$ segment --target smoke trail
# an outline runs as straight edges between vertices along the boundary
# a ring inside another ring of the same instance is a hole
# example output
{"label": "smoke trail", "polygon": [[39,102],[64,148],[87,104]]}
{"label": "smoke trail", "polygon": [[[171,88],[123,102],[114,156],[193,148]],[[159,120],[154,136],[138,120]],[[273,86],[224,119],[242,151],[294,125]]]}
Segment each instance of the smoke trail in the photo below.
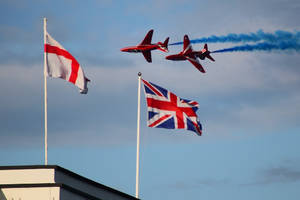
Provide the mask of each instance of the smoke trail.
{"label": "smoke trail", "polygon": [[291,50],[295,51],[300,52],[300,44],[296,42],[290,41],[283,41],[285,42],[273,43],[264,42],[251,45],[247,44],[245,45],[237,46],[229,48],[222,49],[210,52],[213,53],[232,52],[241,51],[263,51],[282,50]]}
{"label": "smoke trail", "polygon": [[[260,30],[255,33],[243,34],[236,34],[232,33],[224,36],[217,36],[213,35],[213,36],[190,40],[192,44],[193,43],[222,43],[229,42],[233,43],[242,42],[256,42],[263,41],[271,43],[279,42],[284,41],[292,41],[296,42],[300,40],[300,33],[299,31],[293,32],[284,31],[280,30],[276,31],[273,33],[265,33],[264,31]],[[182,42],[176,42],[168,45],[179,45],[184,43]]]}

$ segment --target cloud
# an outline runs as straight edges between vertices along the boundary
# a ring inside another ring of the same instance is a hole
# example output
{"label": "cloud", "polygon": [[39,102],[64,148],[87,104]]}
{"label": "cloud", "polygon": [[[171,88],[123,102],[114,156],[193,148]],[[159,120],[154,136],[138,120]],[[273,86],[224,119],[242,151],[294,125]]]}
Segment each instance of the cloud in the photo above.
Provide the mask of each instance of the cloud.
{"label": "cloud", "polygon": [[42,62],[42,57],[43,43],[42,39],[38,40],[36,39],[43,35],[37,31],[27,27],[25,28],[15,25],[2,25],[0,28],[0,44],[1,42],[0,51],[0,64],[15,63],[20,63],[35,64],[40,61]]}
{"label": "cloud", "polygon": [[[48,79],[48,90],[49,128],[54,138],[59,136],[67,138],[72,133],[79,136],[67,141],[71,144],[78,144],[81,131],[86,134],[86,143],[95,141],[93,137],[100,137],[96,141],[110,140],[112,144],[122,140],[129,141],[133,137],[130,133],[135,133],[136,119],[137,72],[142,71],[144,79],[148,80],[168,89],[181,97],[198,101],[201,105],[198,113],[204,129],[204,134],[222,135],[237,134],[245,131],[262,133],[283,130],[288,126],[292,128],[298,125],[300,96],[295,91],[300,82],[297,55],[293,55],[282,57],[278,54],[227,54],[216,56],[216,62],[201,62],[207,70],[206,74],[199,73],[189,62],[175,62],[163,60],[161,52],[154,51],[152,64],[146,63],[142,55],[137,54],[123,56],[129,60],[127,64],[117,63],[113,66],[86,64],[83,68],[87,76],[91,81],[88,86],[89,91],[88,95],[80,95],[76,87],[60,79]],[[4,141],[12,143],[16,140],[12,138],[25,133],[32,137],[37,136],[42,137],[43,127],[43,86],[42,63],[33,65],[22,65],[4,64],[0,65],[0,89],[6,94],[1,99],[1,118],[4,125],[0,127],[0,135],[12,134],[11,139],[6,135]],[[111,132],[123,137],[116,138],[106,133]],[[53,138],[53,143],[61,144],[58,139]],[[142,100],[142,112],[145,112],[145,104]],[[113,125],[117,122],[118,126]]]}
{"label": "cloud", "polygon": [[295,161],[291,162],[286,162],[285,160],[285,163],[277,166],[272,166],[268,168],[258,170],[256,177],[256,181],[246,184],[241,184],[241,186],[251,186],[275,184],[283,184],[300,181],[300,169],[299,165]]}
{"label": "cloud", "polygon": [[[84,68],[92,82],[88,86],[90,90],[87,95],[81,95],[75,86],[63,80],[48,78],[48,122],[49,144],[61,146],[77,144],[86,145],[106,144],[106,145],[132,142],[135,137],[136,117],[136,113],[130,110],[136,111],[137,72],[133,69],[108,70],[110,68],[92,67]],[[34,146],[42,144],[44,131],[43,128],[43,74],[42,66],[0,65],[0,89],[3,93],[0,100],[1,121],[0,132],[0,147],[21,146]]]}
{"label": "cloud", "polygon": [[265,184],[280,182],[289,182],[300,181],[300,169],[296,169],[284,167],[275,167],[263,171],[264,179],[264,180],[260,183]]}
{"label": "cloud", "polygon": [[223,187],[229,184],[231,184],[231,181],[228,179],[223,179],[203,178],[205,179],[191,181],[190,179],[189,182],[183,181],[178,181],[173,184],[169,185],[170,190],[171,189],[178,190],[187,190],[200,189],[204,187],[208,187],[212,188],[219,187]]}
{"label": "cloud", "polygon": [[[290,27],[290,24],[277,27],[279,17],[283,22],[300,23],[296,20],[287,19],[288,11],[281,11],[279,16],[270,13],[274,5],[278,10],[283,3],[277,1],[270,7],[261,7],[260,1],[240,5],[230,3],[210,2],[204,7],[198,2],[187,4],[180,2],[173,4],[169,1],[150,5],[162,12],[154,16],[145,12],[138,20],[142,26],[135,27],[127,21],[128,15],[133,20],[137,14],[127,14],[136,8],[145,7],[145,4],[137,4],[132,7],[125,3],[125,9],[120,9],[118,5],[107,2],[103,8],[101,4],[89,11],[93,19],[86,15],[82,21],[82,15],[74,19],[70,12],[65,13],[63,22],[52,5],[45,9],[49,19],[49,30],[54,37],[77,58],[91,82],[89,86],[89,95],[80,96],[76,87],[61,80],[48,79],[49,112],[50,128],[53,134],[53,143],[61,144],[57,136],[67,138],[72,133],[79,136],[69,143],[78,143],[81,131],[87,134],[86,143],[93,142],[94,136],[99,141],[109,140],[113,143],[114,138],[108,132],[122,133],[126,141],[131,138],[131,132],[135,132],[136,111],[137,73],[141,71],[144,78],[170,90],[181,97],[198,101],[201,105],[198,113],[205,129],[205,134],[236,134],[245,130],[271,131],[288,126],[292,128],[298,125],[296,120],[299,116],[299,96],[296,92],[300,82],[300,72],[298,54],[289,55],[276,53],[238,53],[215,55],[216,62],[201,61],[207,74],[199,73],[189,62],[174,62],[163,59],[166,54],[158,51],[152,51],[153,63],[146,63],[142,55],[136,54],[127,54],[119,51],[120,47],[140,42],[150,27],[155,29],[153,41],[162,40],[169,35],[172,41],[181,41],[184,34],[190,34],[192,38],[234,32],[255,31],[261,28],[263,24],[267,31]],[[3,94],[0,101],[1,118],[0,137],[4,138],[0,143],[13,143],[17,137],[26,134],[29,139],[41,135],[43,128],[42,34],[42,18],[37,18],[42,14],[34,9],[32,16],[21,24],[1,25],[0,32],[2,44],[0,48],[0,90]],[[260,6],[259,15],[240,13],[249,5],[251,12]],[[172,53],[179,52],[183,47],[169,47]],[[18,17],[10,16],[15,20],[26,13],[22,7]],[[105,16],[97,18],[99,9],[105,11]],[[212,44],[210,50],[217,50],[221,46]],[[260,19],[251,25],[253,15]],[[194,49],[199,50],[203,46],[194,44]],[[265,19],[262,13],[262,8],[268,13]],[[195,19],[192,26],[186,22]],[[203,24],[205,18],[209,18],[208,24]],[[72,8],[76,10],[81,7],[77,4]],[[233,12],[227,12],[234,5]],[[290,1],[295,5],[300,5],[294,1]],[[119,27],[114,25],[123,22]],[[263,1],[263,6],[269,2]],[[45,8],[49,5],[42,3]],[[290,11],[292,6],[287,5]],[[112,9],[116,12],[107,12]],[[228,26],[224,27],[225,21]]]}

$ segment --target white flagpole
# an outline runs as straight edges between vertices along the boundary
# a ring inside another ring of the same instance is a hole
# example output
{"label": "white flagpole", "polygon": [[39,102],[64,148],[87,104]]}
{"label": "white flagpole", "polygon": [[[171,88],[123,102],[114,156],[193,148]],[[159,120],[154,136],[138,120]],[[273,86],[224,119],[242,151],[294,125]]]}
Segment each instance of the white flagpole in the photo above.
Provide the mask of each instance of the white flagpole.
{"label": "white flagpole", "polygon": [[142,73],[140,71],[138,74],[138,102],[137,119],[137,146],[136,163],[136,198],[140,197],[139,196],[139,158],[140,140],[140,97],[141,81],[141,77]]}
{"label": "white flagpole", "polygon": [[[44,117],[45,125],[44,123],[45,133],[45,165],[49,164],[48,163],[48,152],[47,135],[47,83],[46,70],[47,64],[46,57],[46,53],[44,50]],[[46,42],[47,20],[48,19],[44,18],[44,44],[46,44]]]}

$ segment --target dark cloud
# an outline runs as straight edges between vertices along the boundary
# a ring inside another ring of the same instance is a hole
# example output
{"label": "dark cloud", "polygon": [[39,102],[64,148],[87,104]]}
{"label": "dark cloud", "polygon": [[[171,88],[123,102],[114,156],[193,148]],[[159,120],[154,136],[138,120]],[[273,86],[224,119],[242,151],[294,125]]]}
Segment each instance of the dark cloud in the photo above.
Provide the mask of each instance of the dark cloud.
{"label": "dark cloud", "polygon": [[264,180],[260,183],[265,184],[280,182],[282,183],[286,182],[289,182],[300,181],[300,168],[294,169],[295,168],[281,167],[275,167],[273,168],[267,169],[263,171],[263,174]]}
{"label": "dark cloud", "polygon": [[200,189],[204,187],[212,187],[210,188],[219,187],[223,187],[229,184],[231,184],[231,180],[227,179],[222,179],[206,178],[206,179],[190,181],[188,182],[183,181],[179,181],[169,186],[169,188],[177,190],[183,190],[196,189]]}
{"label": "dark cloud", "polygon": [[243,186],[250,186],[265,185],[274,184],[278,183],[283,184],[300,181],[300,165],[295,162],[285,162],[288,164],[283,164],[280,166],[276,166],[263,169],[262,169],[257,172],[256,181],[250,183],[244,184],[240,184]]}

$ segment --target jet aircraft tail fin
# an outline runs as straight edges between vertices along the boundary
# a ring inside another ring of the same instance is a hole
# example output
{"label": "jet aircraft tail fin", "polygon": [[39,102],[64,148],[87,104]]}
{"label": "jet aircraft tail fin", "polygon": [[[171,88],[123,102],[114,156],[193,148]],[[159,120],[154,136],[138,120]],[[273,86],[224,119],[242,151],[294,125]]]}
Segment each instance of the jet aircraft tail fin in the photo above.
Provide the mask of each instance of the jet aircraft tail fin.
{"label": "jet aircraft tail fin", "polygon": [[165,43],[159,43],[160,45],[159,46],[160,48],[159,49],[165,52],[170,52],[168,50],[168,46],[169,38],[168,36],[165,41],[163,42]]}
{"label": "jet aircraft tail fin", "polygon": [[158,48],[156,48],[164,52],[169,52],[168,49],[168,45],[169,37],[167,37],[165,41],[163,42],[165,43],[159,42],[157,44]]}
{"label": "jet aircraft tail fin", "polygon": [[169,37],[167,37],[163,44],[164,47],[168,48]]}
{"label": "jet aircraft tail fin", "polygon": [[211,61],[215,61],[214,58],[213,59],[210,55],[210,51],[208,50],[208,46],[209,45],[205,44],[203,50],[202,51],[205,57],[211,60]]}
{"label": "jet aircraft tail fin", "polygon": [[207,51],[208,51],[208,47],[207,43],[204,45],[204,49]]}
{"label": "jet aircraft tail fin", "polygon": [[188,54],[192,52],[193,50],[191,45],[190,42],[188,35],[184,35],[183,44],[183,52],[184,54]]}

